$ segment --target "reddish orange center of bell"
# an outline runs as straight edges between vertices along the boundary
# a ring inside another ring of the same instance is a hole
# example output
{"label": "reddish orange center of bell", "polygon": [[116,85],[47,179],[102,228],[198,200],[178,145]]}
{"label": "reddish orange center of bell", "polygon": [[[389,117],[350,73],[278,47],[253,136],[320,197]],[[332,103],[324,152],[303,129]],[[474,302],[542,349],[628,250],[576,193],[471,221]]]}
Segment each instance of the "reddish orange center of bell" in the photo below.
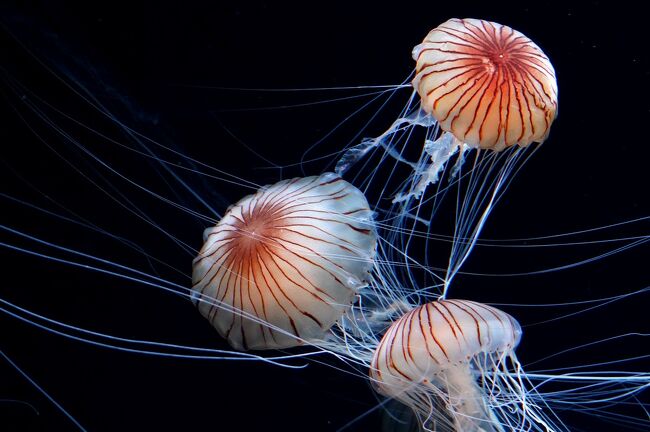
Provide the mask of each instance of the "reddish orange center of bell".
{"label": "reddish orange center of bell", "polygon": [[244,217],[236,226],[238,232],[237,245],[243,248],[254,248],[258,247],[263,243],[271,243],[278,233],[278,228],[275,226],[278,220],[277,215],[274,215],[267,211],[255,211],[255,208],[250,214]]}
{"label": "reddish orange center of bell", "polygon": [[502,66],[510,61],[511,57],[510,53],[504,49],[499,49],[501,50],[496,50],[489,53],[488,56],[491,62],[498,66]]}

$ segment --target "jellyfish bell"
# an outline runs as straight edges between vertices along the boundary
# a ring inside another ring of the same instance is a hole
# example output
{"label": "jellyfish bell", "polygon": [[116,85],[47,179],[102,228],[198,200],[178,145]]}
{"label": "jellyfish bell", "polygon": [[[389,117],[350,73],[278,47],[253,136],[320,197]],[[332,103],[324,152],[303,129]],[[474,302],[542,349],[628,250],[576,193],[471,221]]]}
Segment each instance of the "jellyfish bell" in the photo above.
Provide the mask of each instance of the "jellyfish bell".
{"label": "jellyfish bell", "polygon": [[201,313],[233,347],[240,350],[286,348],[322,338],[350,307],[358,290],[366,284],[372,264],[376,241],[371,212],[364,196],[359,190],[332,172],[317,176],[289,179],[263,188],[233,205],[215,227],[207,229],[204,234],[204,244],[193,264],[193,298]]}
{"label": "jellyfish bell", "polygon": [[[529,430],[549,422],[534,406],[526,401],[527,391],[520,376],[520,366],[514,352],[520,340],[521,328],[516,320],[508,314],[491,306],[467,300],[441,300],[428,303],[413,309],[394,322],[385,334],[376,349],[370,366],[370,378],[376,390],[382,395],[396,399],[413,409],[425,429],[463,432],[482,431]],[[509,425],[505,430],[501,424]]]}
{"label": "jellyfish bell", "polygon": [[413,57],[416,62],[416,75],[412,83],[420,97],[422,110],[435,118],[441,129],[452,134],[461,142],[471,147],[500,151],[513,145],[524,147],[533,142],[544,142],[557,112],[557,85],[554,69],[548,58],[537,45],[521,33],[509,27],[497,23],[474,19],[450,19],[432,30],[413,51]]}

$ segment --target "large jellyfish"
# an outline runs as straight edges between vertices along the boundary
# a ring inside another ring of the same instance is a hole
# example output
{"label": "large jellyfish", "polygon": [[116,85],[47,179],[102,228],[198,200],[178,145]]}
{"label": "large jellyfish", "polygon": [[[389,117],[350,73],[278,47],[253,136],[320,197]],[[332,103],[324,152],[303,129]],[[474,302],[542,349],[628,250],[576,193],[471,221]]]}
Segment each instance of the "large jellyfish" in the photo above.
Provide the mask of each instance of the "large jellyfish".
{"label": "large jellyfish", "polygon": [[[440,187],[433,197],[423,195],[429,185],[438,183],[440,177],[447,169],[450,181],[454,179],[459,191],[464,188],[463,197],[458,196],[453,244],[445,276],[442,280],[442,296],[446,295],[449,285],[472,249],[491,209],[517,169],[525,149],[533,142],[544,142],[557,113],[557,87],[554,69],[548,58],[536,44],[519,32],[504,25],[478,19],[450,19],[432,30],[413,50],[413,58],[416,62],[415,77],[412,82],[415,92],[404,111],[406,115],[396,120],[390,128],[377,138],[368,139],[348,150],[337,163],[337,172],[344,173],[369,152],[380,147],[399,163],[412,168],[412,172],[406,180],[399,180],[393,201],[398,206],[389,222],[398,230],[409,230],[406,219],[428,223],[438,206],[438,198],[447,192],[448,187]],[[425,141],[418,162],[411,162],[403,155],[413,140],[412,126],[426,126]],[[476,158],[468,173],[462,171],[467,151],[476,149]],[[452,168],[446,165],[455,154],[457,158]],[[419,100],[413,108],[415,95],[419,95]],[[395,169],[390,168],[388,174],[389,180]],[[376,181],[381,183],[384,179],[379,175]]]}
{"label": "large jellyfish", "polygon": [[270,349],[285,348],[325,338],[324,334],[348,311],[359,289],[367,283],[376,245],[375,234],[367,201],[359,190],[333,173],[281,181],[242,199],[230,208],[216,226],[204,232],[204,244],[193,266],[193,297],[200,311],[235,349]]}

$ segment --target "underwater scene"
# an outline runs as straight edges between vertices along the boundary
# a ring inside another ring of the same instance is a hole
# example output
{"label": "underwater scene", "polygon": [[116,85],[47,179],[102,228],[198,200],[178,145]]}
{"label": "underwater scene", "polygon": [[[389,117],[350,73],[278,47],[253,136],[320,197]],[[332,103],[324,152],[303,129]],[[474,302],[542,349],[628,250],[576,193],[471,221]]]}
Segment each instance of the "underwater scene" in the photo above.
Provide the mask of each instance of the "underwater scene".
{"label": "underwater scene", "polygon": [[647,126],[650,122],[650,55],[641,7],[618,2],[506,3],[476,2],[317,3],[223,2],[117,4],[113,2],[6,2],[0,5],[0,77],[1,109],[0,252],[4,281],[0,286],[0,431],[210,430],[511,432],[518,431],[650,431],[650,317],[650,183]]}

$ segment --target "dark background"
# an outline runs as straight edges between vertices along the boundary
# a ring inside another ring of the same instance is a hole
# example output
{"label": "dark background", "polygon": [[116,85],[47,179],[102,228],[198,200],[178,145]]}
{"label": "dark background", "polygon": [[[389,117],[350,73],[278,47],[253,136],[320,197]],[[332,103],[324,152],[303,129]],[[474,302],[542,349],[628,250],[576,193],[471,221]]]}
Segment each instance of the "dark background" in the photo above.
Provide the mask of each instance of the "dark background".
{"label": "dark background", "polygon": [[[52,242],[153,273],[187,287],[192,256],[125,208],[134,206],[170,233],[198,249],[202,230],[211,223],[184,213],[147,194],[83,154],[72,139],[130,180],[203,214],[216,217],[151,160],[101,138],[87,128],[140,151],[138,140],[82,99],[92,97],[121,122],[148,137],[217,168],[262,185],[292,175],[313,174],[332,168],[333,155],[297,166],[301,159],[318,158],[358,141],[357,132],[380,106],[375,103],[309,152],[305,150],[369,99],[360,98],[306,106],[311,102],[348,97],[364,91],[250,91],[233,88],[277,89],[396,84],[406,79],[413,66],[409,51],[434,27],[451,17],[479,17],[509,25],[533,39],[549,55],[558,75],[560,110],[549,139],[520,173],[489,220],[483,237],[502,239],[552,235],[617,223],[649,215],[648,128],[650,121],[650,61],[646,23],[641,9],[619,2],[504,3],[483,1],[477,5],[403,1],[384,6],[370,2],[322,3],[276,6],[271,3],[159,5],[157,1],[119,6],[112,2],[9,2],[0,7],[4,29],[0,32],[2,193],[79,221],[81,217],[175,267],[180,273],[151,262],[119,241],[28,207],[4,196],[0,209],[2,224]],[[366,380],[315,362],[298,371],[256,363],[170,359],[122,352],[67,340],[0,313],[0,348],[90,431],[129,430],[337,430],[378,404]],[[0,298],[73,325],[124,337],[190,345],[227,348],[189,302],[148,286],[23,254],[5,247],[0,250],[4,281],[0,286]],[[548,304],[601,298],[641,289],[648,285],[648,248],[647,244],[570,269],[517,277],[458,277],[451,296],[495,303]],[[648,331],[647,293],[543,325],[532,324],[582,310],[578,307],[503,307],[523,323],[525,335],[518,353],[523,364],[584,343],[634,331]],[[561,246],[524,248],[477,247],[463,270],[486,273],[522,273],[564,266],[617,249],[626,241],[567,246],[571,243],[648,235],[648,221],[553,240]],[[0,400],[0,430],[75,430],[72,424],[10,365],[0,359],[0,398],[29,402],[39,414],[23,403]],[[647,354],[647,339],[632,337],[565,354],[528,369],[552,369]],[[197,194],[219,212],[252,189],[175,169]],[[406,89],[375,118],[361,136],[380,134],[393,120],[410,93]],[[0,242],[88,264],[88,259],[44,247],[2,230]],[[563,414],[574,431],[628,430],[585,415]],[[380,430],[386,417],[378,409],[350,425],[346,430]],[[143,140],[163,158],[188,168],[191,162]],[[606,367],[621,370],[649,370],[643,360]],[[318,357],[321,362],[352,371],[332,358]],[[97,182],[115,201],[79,173]],[[642,417],[638,409],[621,412]]]}

